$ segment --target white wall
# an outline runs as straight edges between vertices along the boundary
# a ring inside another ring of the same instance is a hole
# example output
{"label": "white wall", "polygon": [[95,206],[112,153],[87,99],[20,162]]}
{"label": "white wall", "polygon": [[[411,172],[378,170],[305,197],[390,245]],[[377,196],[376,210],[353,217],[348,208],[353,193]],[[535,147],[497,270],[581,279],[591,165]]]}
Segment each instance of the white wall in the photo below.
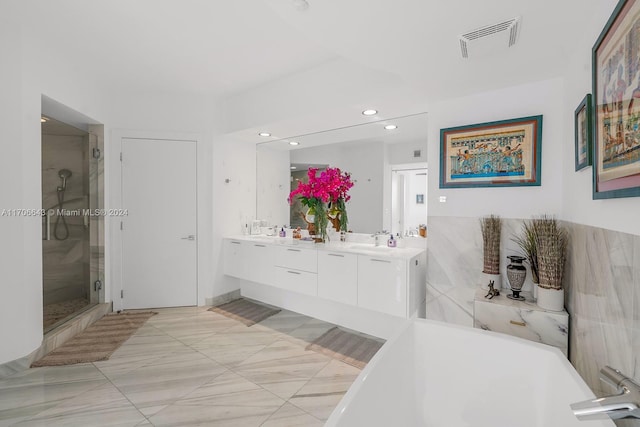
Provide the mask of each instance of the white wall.
{"label": "white wall", "polygon": [[213,252],[210,260],[215,274],[213,280],[213,297],[239,288],[239,281],[223,274],[222,237],[241,234],[243,225],[255,217],[256,209],[256,145],[251,143],[242,143],[222,137],[215,137],[213,151],[214,160],[213,179],[213,197],[215,201],[213,215]]}
{"label": "white wall", "polygon": [[[428,158],[430,159],[428,193],[429,216],[478,217],[493,213],[508,218],[528,218],[533,215],[545,213],[559,215],[562,208],[563,152],[564,138],[563,79],[557,79],[541,81],[461,98],[452,99],[433,105],[429,115],[429,133]],[[445,128],[536,115],[543,114],[541,177],[541,187],[519,187],[444,189],[439,189],[440,163],[440,129]],[[447,196],[447,203],[439,203],[439,196]]]}
{"label": "white wall", "polygon": [[[427,143],[426,139],[421,141],[416,141],[404,143],[390,144],[387,145],[388,158],[389,164],[394,165],[421,162],[427,162]],[[420,157],[414,157],[414,151],[419,149],[421,153]]]}
{"label": "white wall", "polygon": [[[19,3],[5,3],[0,14],[0,50],[3,60],[0,69],[0,153],[0,176],[6,184],[0,193],[0,209],[41,208],[41,139],[40,134],[41,94],[45,94],[96,119],[102,118],[99,92],[91,77],[57,59],[42,40],[32,39],[32,35],[23,31],[19,23],[28,21],[28,16],[23,16]],[[0,234],[3,238],[0,253],[0,263],[2,296],[0,300],[0,324],[4,325],[0,330],[0,364],[25,356],[37,348],[42,341],[42,260],[41,217],[0,217]]]}
{"label": "white wall", "polygon": [[[213,139],[217,131],[215,124],[223,122],[222,116],[211,101],[201,94],[176,95],[169,93],[124,93],[92,80],[92,76],[67,58],[61,57],[40,39],[23,28],[19,23],[28,21],[28,16],[22,16],[19,5],[3,3],[0,15],[0,48],[4,63],[0,70],[0,163],[0,172],[3,182],[11,183],[0,191],[0,208],[41,208],[41,187],[40,132],[41,94],[45,95],[105,125],[105,192],[106,208],[116,207],[120,197],[117,184],[119,177],[118,147],[114,147],[113,130],[132,130],[158,136],[189,133],[198,135],[198,256],[199,302],[203,302],[217,293],[214,283],[215,260],[219,258],[219,245],[214,249],[214,238],[227,232],[229,223],[222,221],[213,222],[213,198],[223,186],[214,176],[215,171],[224,171],[230,158],[235,158],[237,147],[232,147],[214,158]],[[13,326],[0,328],[0,364],[25,356],[39,347],[42,339],[42,256],[41,223],[39,217],[0,217],[0,234],[2,238],[0,262],[2,296],[0,300],[0,324]],[[114,293],[114,280],[118,275],[119,240],[112,223],[113,219],[108,218],[105,225],[107,251],[105,255],[105,294],[108,302]],[[252,215],[255,211],[255,152],[253,147],[245,153],[249,161],[246,184],[249,208],[242,215]],[[233,203],[234,195],[221,194],[219,200]],[[232,170],[243,171],[241,165],[233,165]]]}
{"label": "white wall", "polygon": [[[40,138],[30,121],[36,120],[39,128],[39,114],[32,110],[27,111],[27,104],[34,104],[34,99],[28,99],[25,90],[24,67],[21,49],[22,39],[14,18],[8,13],[0,13],[0,50],[3,64],[0,68],[0,158],[0,178],[4,184],[0,193],[0,209],[40,208],[40,175],[37,171],[40,164],[39,144]],[[2,240],[0,247],[0,287],[2,294],[0,301],[0,335],[0,364],[28,354],[39,345],[42,335],[42,262],[31,262],[41,256],[40,217],[16,217],[0,216],[0,233]]]}
{"label": "white wall", "polygon": [[640,197],[597,200],[592,200],[592,166],[575,172],[574,125],[574,111],[587,93],[592,93],[591,49],[614,7],[616,1],[610,1],[602,4],[598,13],[593,16],[593,22],[584,26],[585,34],[581,44],[576,46],[567,60],[564,100],[563,118],[564,122],[563,147],[563,219],[572,222],[633,234],[640,235],[640,222],[637,218],[640,214]]}

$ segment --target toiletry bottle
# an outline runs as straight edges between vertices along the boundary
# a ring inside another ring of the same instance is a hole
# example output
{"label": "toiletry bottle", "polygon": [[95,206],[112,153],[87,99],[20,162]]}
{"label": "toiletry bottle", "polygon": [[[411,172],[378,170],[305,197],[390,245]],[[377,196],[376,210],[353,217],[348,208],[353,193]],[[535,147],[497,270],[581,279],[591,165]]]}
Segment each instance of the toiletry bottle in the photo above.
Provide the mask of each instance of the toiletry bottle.
{"label": "toiletry bottle", "polygon": [[247,223],[244,226],[243,231],[243,235],[249,235],[249,227]]}
{"label": "toiletry bottle", "polygon": [[394,238],[393,234],[391,234],[389,238],[387,243],[388,247],[393,248],[395,248],[397,243],[397,242]]}
{"label": "toiletry bottle", "polygon": [[285,232],[283,227],[282,227],[279,233],[279,236],[282,237],[286,237],[286,232]]}

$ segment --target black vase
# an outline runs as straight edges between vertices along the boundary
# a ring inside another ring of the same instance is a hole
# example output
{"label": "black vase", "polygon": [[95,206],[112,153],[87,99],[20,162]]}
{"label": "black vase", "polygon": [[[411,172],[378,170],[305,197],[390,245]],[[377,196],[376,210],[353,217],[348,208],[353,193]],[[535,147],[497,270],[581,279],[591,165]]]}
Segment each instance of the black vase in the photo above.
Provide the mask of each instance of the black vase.
{"label": "black vase", "polygon": [[507,295],[508,298],[523,301],[526,299],[520,295],[526,276],[526,268],[523,264],[523,262],[526,258],[519,256],[512,256],[514,255],[506,257],[512,262],[507,267],[507,276],[510,287],[512,291],[512,295]]}

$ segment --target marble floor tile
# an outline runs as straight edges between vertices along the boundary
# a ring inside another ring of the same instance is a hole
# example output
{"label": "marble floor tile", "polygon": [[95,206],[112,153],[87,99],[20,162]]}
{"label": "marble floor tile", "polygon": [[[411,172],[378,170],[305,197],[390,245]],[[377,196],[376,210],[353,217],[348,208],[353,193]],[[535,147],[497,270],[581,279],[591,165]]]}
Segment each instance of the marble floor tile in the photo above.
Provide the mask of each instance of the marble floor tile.
{"label": "marble floor tile", "polygon": [[284,332],[290,332],[300,327],[312,319],[311,317],[287,310],[281,310],[280,312],[260,322],[261,326],[270,328],[275,331]]}
{"label": "marble floor tile", "polygon": [[259,426],[286,402],[276,396],[253,383],[234,373],[228,372],[195,390],[191,393],[148,419],[155,426],[221,425],[228,426]]}
{"label": "marble floor tile", "polygon": [[309,321],[287,334],[289,338],[300,340],[304,344],[309,344],[337,325],[315,319],[310,319]]}
{"label": "marble floor tile", "polygon": [[327,364],[331,360],[324,355],[308,350],[301,346],[286,340],[280,340],[262,350],[239,364],[235,369],[237,373],[284,399],[288,399],[294,394]]}
{"label": "marble floor tile", "polygon": [[71,398],[16,425],[21,427],[34,426],[67,426],[71,427],[80,426],[133,426],[147,419],[112,384],[108,383]]}
{"label": "marble floor tile", "polygon": [[168,355],[140,368],[124,373],[111,376],[109,380],[138,408],[144,408],[169,404],[191,392],[196,388],[226,371],[225,368],[195,350],[187,349]]}
{"label": "marble floor tile", "polygon": [[33,417],[64,402],[68,399],[87,392],[103,385],[107,384],[107,380],[103,377],[100,379],[79,379],[66,382],[61,381],[57,382],[38,384],[30,384],[22,386],[15,386],[8,388],[0,389],[0,425],[11,425],[16,422]]}
{"label": "marble floor tile", "polygon": [[322,427],[324,423],[318,419],[289,403],[286,403],[268,418],[269,419],[260,426],[264,427]]}
{"label": "marble floor tile", "polygon": [[330,415],[361,371],[352,366],[336,360],[332,360],[292,397],[289,402],[308,413],[321,420],[326,421]]}
{"label": "marble floor tile", "polygon": [[316,352],[305,350],[309,343],[334,325],[285,310],[279,316],[249,327],[219,314],[207,311],[207,307],[156,308],[157,313],[115,352],[109,360],[69,366],[36,368],[16,373],[0,380],[0,426],[135,426],[139,425],[168,426],[210,425],[235,426],[320,426],[360,371]]}

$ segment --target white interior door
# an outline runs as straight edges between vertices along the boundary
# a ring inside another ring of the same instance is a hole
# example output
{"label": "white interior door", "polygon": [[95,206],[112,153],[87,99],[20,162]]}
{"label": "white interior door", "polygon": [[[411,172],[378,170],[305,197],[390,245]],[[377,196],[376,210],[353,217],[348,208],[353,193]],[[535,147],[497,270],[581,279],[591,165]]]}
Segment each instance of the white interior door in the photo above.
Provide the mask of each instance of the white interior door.
{"label": "white interior door", "polygon": [[122,138],[122,207],[128,211],[122,223],[123,309],[197,305],[196,182],[196,142],[190,141]]}

